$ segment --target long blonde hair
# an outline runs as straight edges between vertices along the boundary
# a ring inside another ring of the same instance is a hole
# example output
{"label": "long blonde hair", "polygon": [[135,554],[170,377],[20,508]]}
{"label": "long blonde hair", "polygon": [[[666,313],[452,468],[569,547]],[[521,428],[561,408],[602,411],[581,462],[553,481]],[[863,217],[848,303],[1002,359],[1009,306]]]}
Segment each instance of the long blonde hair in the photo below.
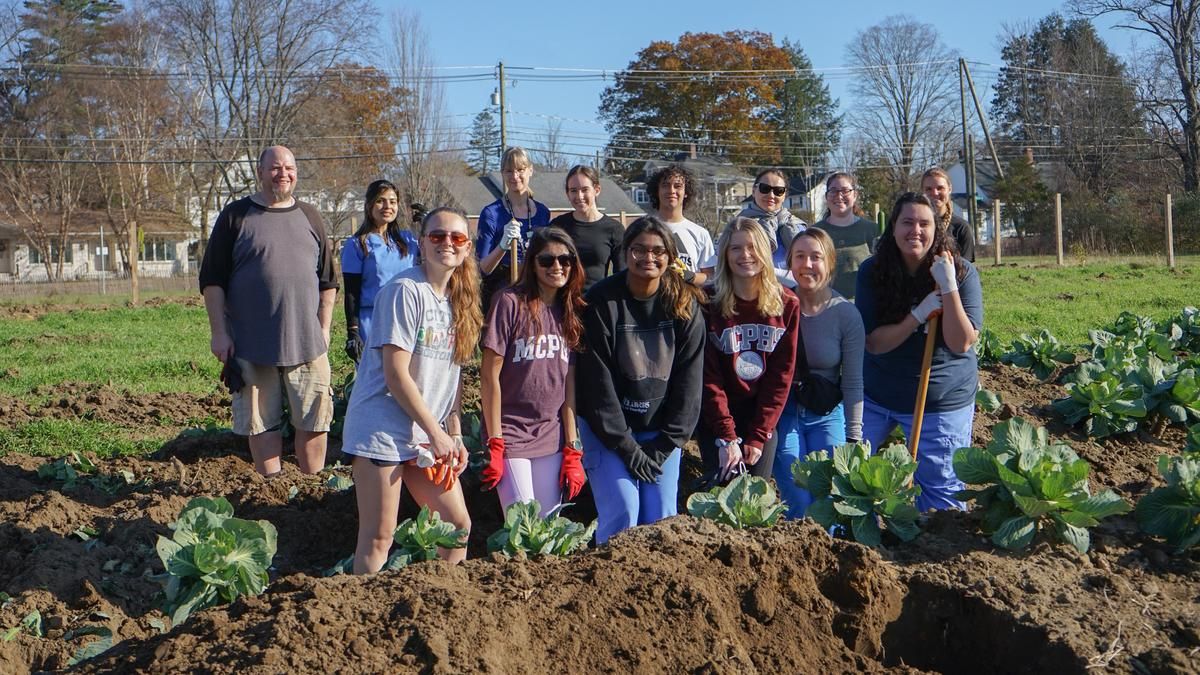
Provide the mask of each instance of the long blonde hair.
{"label": "long blonde hair", "polygon": [[[447,284],[447,292],[451,306],[453,327],[455,338],[453,361],[459,365],[465,365],[473,358],[476,347],[479,342],[484,318],[481,309],[481,280],[477,263],[473,251],[468,251],[462,264],[454,269]],[[454,215],[461,219],[464,224],[468,222],[466,214],[458,209],[450,207],[438,207],[426,214],[421,223],[421,237],[426,234],[429,223],[439,215],[445,213]]]}
{"label": "long blonde hair", "polygon": [[727,253],[733,236],[737,232],[744,232],[748,234],[751,251],[762,267],[754,282],[757,299],[757,309],[761,315],[769,317],[781,316],[783,311],[782,288],[772,269],[772,256],[770,244],[764,228],[754,219],[739,216],[727,226],[719,241],[716,271],[714,301],[725,319],[733,318],[736,314],[735,304],[737,299],[733,287],[733,280]]}
{"label": "long blonde hair", "polygon": [[924,183],[927,178],[935,177],[941,178],[946,182],[948,194],[945,202],[940,203],[938,209],[940,212],[935,214],[940,225],[944,228],[948,225],[953,214],[953,208],[950,196],[953,192],[953,184],[947,172],[940,167],[932,167],[923,173],[920,183],[920,192],[924,194]]}

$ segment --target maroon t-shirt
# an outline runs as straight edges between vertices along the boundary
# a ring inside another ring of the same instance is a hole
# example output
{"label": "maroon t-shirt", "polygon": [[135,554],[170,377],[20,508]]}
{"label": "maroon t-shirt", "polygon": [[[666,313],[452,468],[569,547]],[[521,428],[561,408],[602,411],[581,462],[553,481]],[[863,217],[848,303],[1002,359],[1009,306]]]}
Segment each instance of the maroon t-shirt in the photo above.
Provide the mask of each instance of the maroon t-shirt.
{"label": "maroon t-shirt", "polygon": [[780,316],[768,317],[758,312],[757,301],[736,300],[734,317],[725,318],[714,300],[705,305],[706,335],[702,408],[704,422],[715,436],[728,441],[737,437],[733,411],[750,410],[741,414],[751,415],[749,436],[742,440],[760,446],[765,444],[777,425],[779,417],[787,400],[794,370],[799,332],[800,313],[798,300],[791,291],[783,288],[783,311]]}
{"label": "maroon t-shirt", "polygon": [[563,442],[560,410],[565,400],[568,369],[573,357],[562,336],[562,309],[542,307],[538,323],[529,320],[522,303],[513,290],[509,289],[499,294],[493,302],[485,330],[483,346],[504,357],[499,378],[501,393],[501,434],[505,440],[506,456],[513,458],[536,458],[559,452]]}

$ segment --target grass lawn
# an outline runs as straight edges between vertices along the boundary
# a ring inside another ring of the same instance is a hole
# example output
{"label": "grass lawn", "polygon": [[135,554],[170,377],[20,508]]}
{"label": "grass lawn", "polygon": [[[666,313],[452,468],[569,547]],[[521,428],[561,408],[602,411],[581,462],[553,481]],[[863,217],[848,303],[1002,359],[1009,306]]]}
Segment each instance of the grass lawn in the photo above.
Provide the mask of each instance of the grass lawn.
{"label": "grass lawn", "polygon": [[1022,333],[1035,333],[1045,327],[1065,344],[1081,344],[1087,342],[1087,330],[1111,323],[1123,310],[1160,319],[1173,315],[1186,306],[1200,304],[1200,258],[1188,257],[1177,260],[1176,270],[1172,271],[1163,265],[1140,261],[1124,262],[1096,261],[1057,267],[1052,259],[1037,258],[1035,263],[1025,259],[1008,260],[1004,266],[996,267],[986,260],[978,261],[985,298],[985,325],[997,334],[1005,345]]}

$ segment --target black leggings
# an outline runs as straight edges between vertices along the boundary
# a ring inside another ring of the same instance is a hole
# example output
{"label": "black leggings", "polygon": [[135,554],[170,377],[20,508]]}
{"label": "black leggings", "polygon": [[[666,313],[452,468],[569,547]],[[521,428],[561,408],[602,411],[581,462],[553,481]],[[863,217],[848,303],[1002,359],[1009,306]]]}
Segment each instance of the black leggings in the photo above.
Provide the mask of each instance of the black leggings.
{"label": "black leggings", "polygon": [[[713,474],[718,470],[719,454],[716,444],[716,437],[702,424],[698,437],[698,441],[706,474]],[[766,479],[771,477],[778,438],[778,434],[772,433],[772,437],[763,445],[761,458],[753,465],[747,465],[748,472],[754,476]],[[735,426],[739,435],[744,439],[748,433],[749,420],[753,415],[744,415],[745,422],[740,421],[735,414]]]}

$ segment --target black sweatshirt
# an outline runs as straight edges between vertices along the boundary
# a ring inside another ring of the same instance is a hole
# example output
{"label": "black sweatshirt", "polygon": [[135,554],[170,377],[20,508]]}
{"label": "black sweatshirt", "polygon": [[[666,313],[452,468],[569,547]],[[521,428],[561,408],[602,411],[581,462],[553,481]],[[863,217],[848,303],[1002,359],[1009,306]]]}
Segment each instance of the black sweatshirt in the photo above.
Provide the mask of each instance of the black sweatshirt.
{"label": "black sweatshirt", "polygon": [[687,320],[671,319],[662,304],[662,292],[646,300],[637,300],[628,289],[625,270],[597,282],[587,294],[588,305],[583,317],[586,348],[577,358],[577,410],[605,446],[626,457],[638,444],[631,435],[635,432],[659,431],[680,448],[691,436],[699,418],[703,375],[704,323],[700,308],[693,299],[692,316]]}

